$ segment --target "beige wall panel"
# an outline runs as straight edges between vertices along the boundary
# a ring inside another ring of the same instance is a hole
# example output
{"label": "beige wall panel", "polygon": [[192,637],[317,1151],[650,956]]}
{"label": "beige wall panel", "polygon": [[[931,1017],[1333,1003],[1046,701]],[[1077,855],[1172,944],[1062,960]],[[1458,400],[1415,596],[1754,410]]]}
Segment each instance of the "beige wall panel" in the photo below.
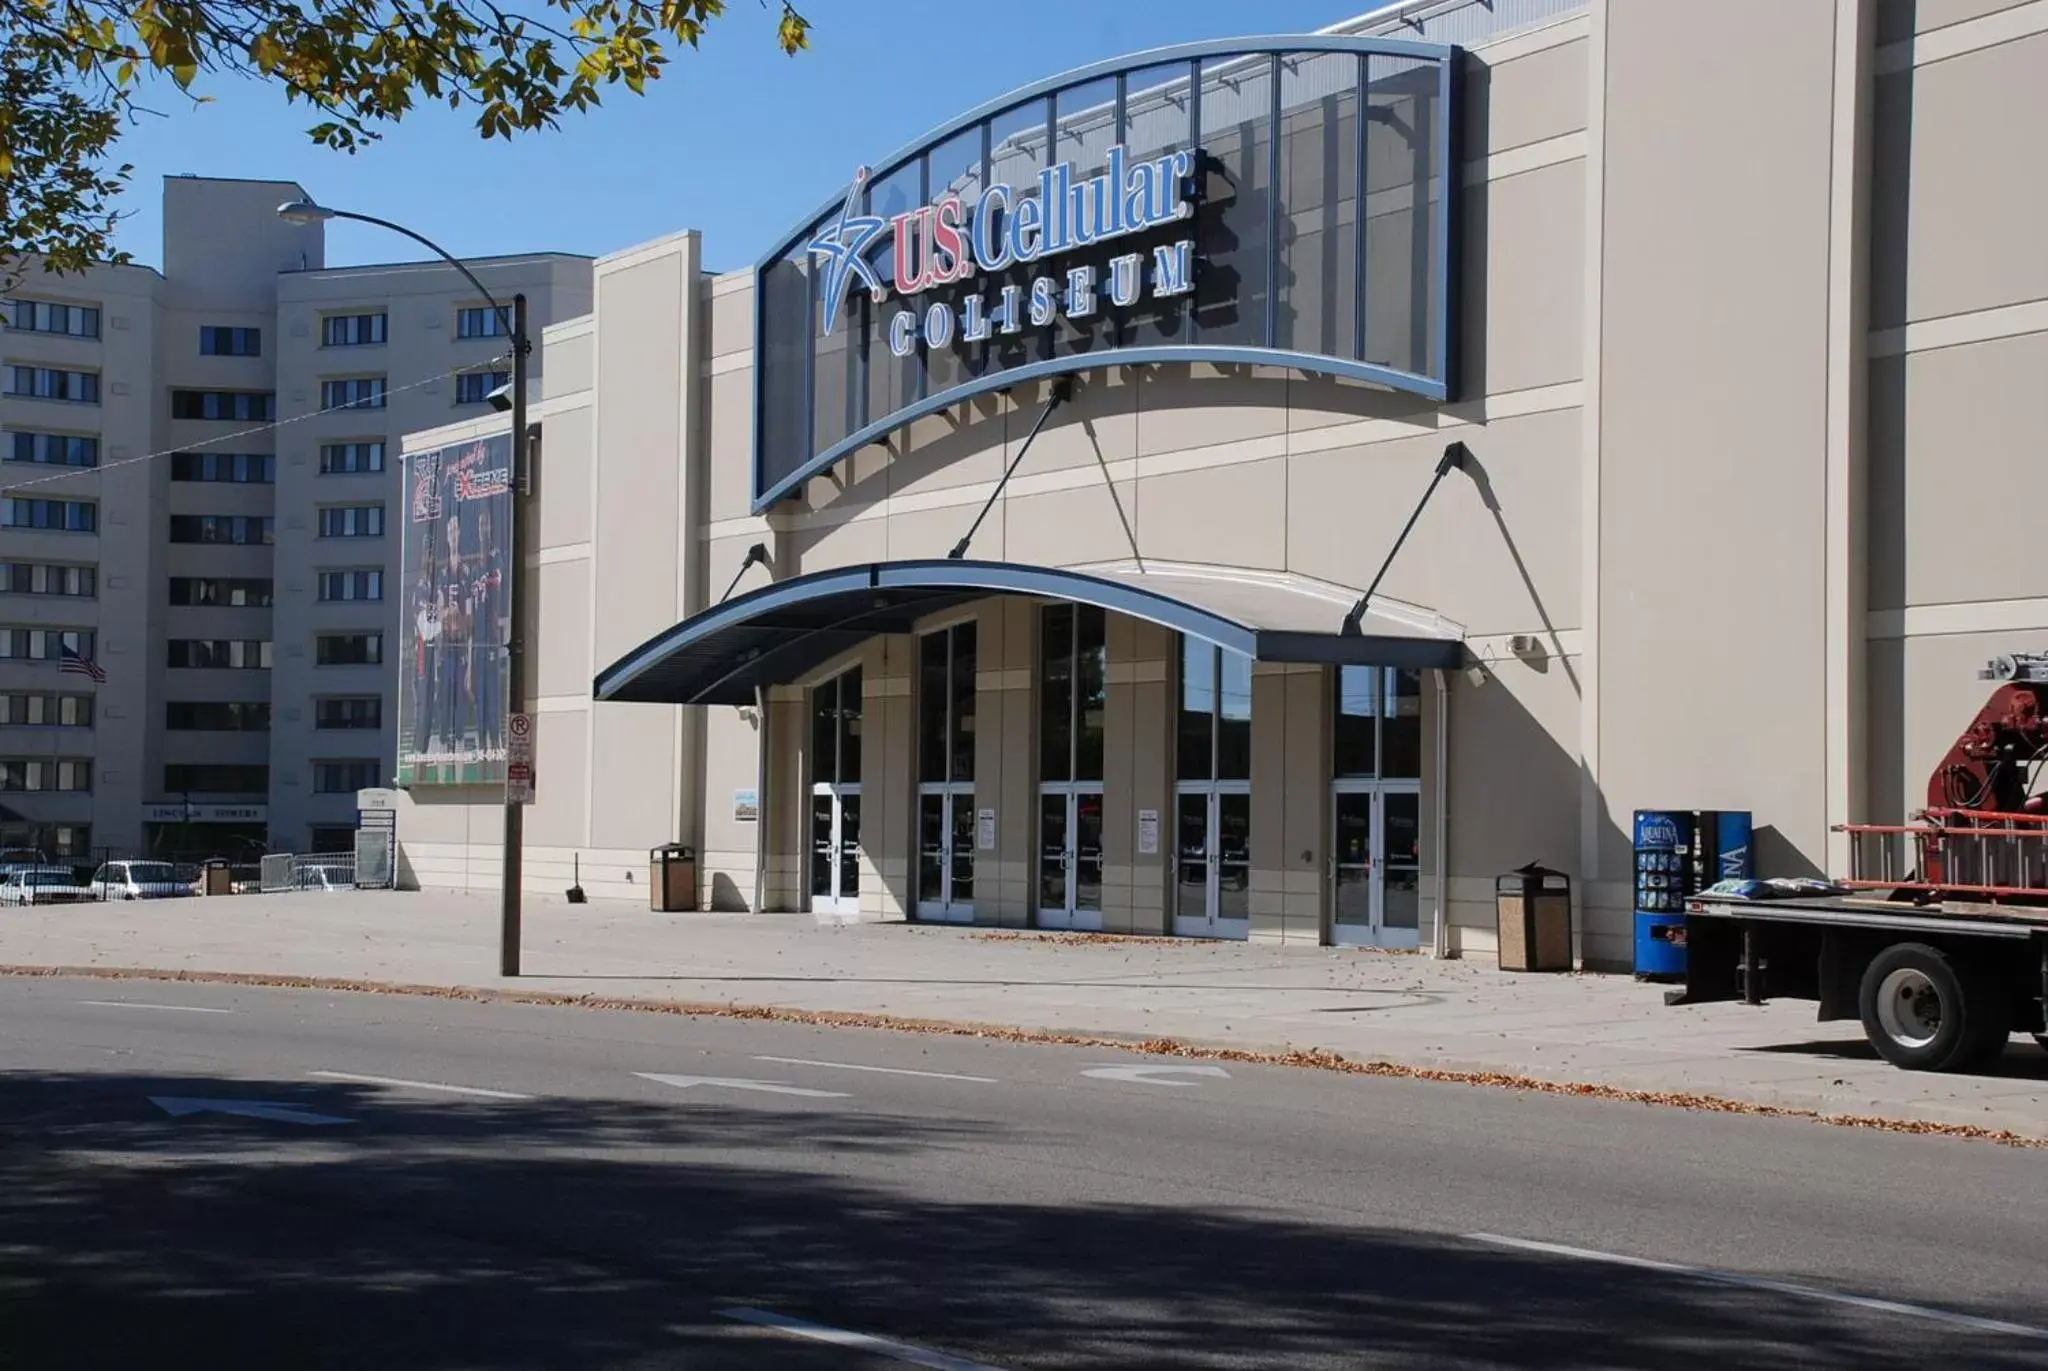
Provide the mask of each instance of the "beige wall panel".
{"label": "beige wall panel", "polygon": [[[1578,492],[1580,413],[1575,409],[1531,415],[1456,431],[1477,463],[1470,471],[1447,475],[1382,584],[1382,594],[1440,612],[1474,634],[1575,629],[1580,619]],[[1289,457],[1289,570],[1360,589],[1369,582],[1421,496],[1452,433]]]}
{"label": "beige wall panel", "polygon": [[[1000,516],[1006,555],[1017,562],[1057,566],[1094,561],[1128,559],[1133,555],[1125,518],[1135,527],[1136,488],[1134,482],[1122,481],[1112,489],[1107,481],[1099,479],[1079,488],[1006,498],[998,515],[991,515],[990,524]],[[956,522],[963,524],[972,512],[956,511]],[[981,556],[979,535],[974,555]]]}
{"label": "beige wall panel", "polygon": [[750,823],[734,819],[734,791],[759,788],[758,755],[760,720],[755,710],[721,706],[704,708],[705,796],[702,845],[704,852],[723,854],[736,869],[725,873],[725,882],[713,878],[706,881],[706,893],[715,908],[750,908],[754,898],[752,856],[763,824],[758,820]]}
{"label": "beige wall panel", "polygon": [[590,829],[594,845],[621,848],[647,848],[679,839],[672,830],[680,785],[672,760],[676,754],[676,730],[680,707],[609,702],[595,708],[592,717],[591,773],[597,779],[592,792]]}
{"label": "beige wall panel", "polygon": [[1585,129],[1586,125],[1586,41],[1582,39],[1547,48],[1499,64],[1487,64],[1482,53],[1469,54],[1464,65],[1466,127],[1470,141],[1463,154],[1467,161]]}
{"label": "beige wall panel", "polygon": [[2048,179],[2029,171],[2039,166],[2039,130],[2048,126],[2048,34],[2039,34],[1876,79],[1871,324],[1879,328],[2048,297],[2048,255],[2039,248],[2048,237]]}
{"label": "beige wall panel", "polygon": [[[944,559],[972,524],[980,506],[979,502],[926,509],[892,510],[884,525],[889,560]],[[967,556],[977,560],[1006,560],[1009,555],[1001,509],[992,511],[975,535]]]}
{"label": "beige wall panel", "polygon": [[594,330],[586,330],[569,337],[543,337],[543,344],[547,381],[546,394],[550,396],[567,396],[589,389],[594,381]]}
{"label": "beige wall panel", "polygon": [[587,810],[588,738],[586,710],[545,712],[534,716],[534,800],[524,819],[524,838],[527,845],[577,848],[588,844]]}
{"label": "beige wall panel", "polygon": [[585,696],[589,692],[594,672],[587,648],[591,610],[590,563],[586,558],[573,561],[541,564],[535,571],[540,611],[545,623],[534,641],[540,649],[527,654],[534,660],[536,693],[538,697]]}
{"label": "beige wall panel", "polygon": [[888,559],[888,522],[880,517],[866,517],[846,522],[815,522],[794,526],[771,541],[771,555],[775,556],[777,580],[837,567]]}
{"label": "beige wall panel", "polygon": [[1466,187],[1463,202],[1467,251],[1462,308],[1462,399],[1575,381],[1583,372],[1582,328],[1584,252],[1585,168],[1577,159]]}
{"label": "beige wall panel", "polygon": [[708,305],[709,325],[705,355],[708,360],[732,354],[749,352],[753,343],[755,293],[751,283],[739,289],[723,290],[721,282],[706,283],[705,295]]}
{"label": "beige wall panel", "polygon": [[596,623],[596,656],[606,662],[679,619],[677,560],[686,531],[677,528],[684,442],[677,391],[683,360],[677,314],[688,305],[684,254],[677,251],[598,277],[597,289],[608,338],[630,339],[630,345],[605,347],[595,391],[600,415],[595,574],[603,584],[640,587],[641,593],[608,597]]}
{"label": "beige wall panel", "polygon": [[[2035,334],[1878,359],[1872,364],[1870,392],[1870,604],[1875,608],[2048,596],[2048,568],[2038,538],[1998,535],[2003,500],[2039,483],[2041,437],[2048,427],[2048,334]],[[2034,526],[2048,528],[2048,516],[2035,515]]]}
{"label": "beige wall panel", "polygon": [[[1144,456],[1274,435],[1285,432],[1288,381],[1284,372],[1238,367],[1220,368],[1207,364],[1174,364],[1145,367],[1137,373],[1137,452]],[[1225,374],[1232,378],[1229,385],[1215,385],[1216,378]]]}
{"label": "beige wall panel", "polygon": [[1005,437],[1022,437],[1011,401],[1002,395],[984,395],[914,423],[889,437],[890,458],[884,480],[856,493],[866,497],[871,488],[877,496],[884,487],[892,496],[921,495],[975,485],[991,488],[1001,476],[1009,456]]}
{"label": "beige wall panel", "polygon": [[544,549],[590,542],[592,535],[592,410],[580,407],[547,418],[538,450],[535,510],[538,516],[531,521],[537,532],[537,546]]}
{"label": "beige wall panel", "polygon": [[1285,930],[1288,941],[1314,943],[1321,940],[1321,894],[1329,842],[1329,678],[1319,671],[1294,671],[1285,676],[1284,705],[1286,709],[1284,824],[1278,867],[1285,875]]}
{"label": "beige wall panel", "polygon": [[[1137,454],[1138,402],[1142,389],[1132,368],[1114,368],[1076,377],[1073,398],[1052,411],[1018,471],[1018,479],[1035,474],[1129,459]],[[1050,395],[1048,384],[1018,390],[1014,397],[1019,408],[1010,421],[1005,457],[1013,460]]]}
{"label": "beige wall panel", "polygon": [[1386,390],[1365,383],[1321,376],[1299,375],[1289,380],[1287,420],[1289,432],[1297,432],[1365,419],[1393,421],[1413,425],[1418,432],[1437,429],[1441,405],[1410,393]]}
{"label": "beige wall panel", "polygon": [[[1513,659],[1495,664],[1482,685],[1474,688],[1462,673],[1452,674],[1448,743],[1450,824],[1447,863],[1450,877],[1490,878],[1531,861],[1579,876],[1578,807],[1568,802],[1578,786],[1577,736],[1580,699],[1564,662],[1550,659],[1539,669]],[[1425,704],[1434,699],[1434,685],[1425,677]],[[1425,841],[1425,862],[1434,856],[1432,838]]]}
{"label": "beige wall panel", "polygon": [[1888,43],[2017,7],[2031,0],[1878,0],[1877,31],[1876,38],[1879,43]]}
{"label": "beige wall panel", "polygon": [[[1600,714],[1601,878],[1626,880],[1628,815],[1634,807],[1679,804],[1755,811],[1760,865],[1770,874],[1806,874],[1825,858],[1823,479],[1834,7],[1727,0],[1712,7],[1615,5],[1609,11],[1602,353]],[[1768,670],[1697,671],[1700,642],[1737,643],[1744,663],[1768,663]],[[1732,87],[1772,91],[1767,102],[1729,103],[1721,95]],[[1771,32],[1770,44],[1728,45],[1717,40],[1727,32]],[[1757,233],[1756,205],[1771,205],[1770,233]],[[1769,554],[1730,556],[1731,538]]]}
{"label": "beige wall panel", "polygon": [[1216,562],[1263,569],[1282,569],[1286,559],[1287,460],[1279,458],[1144,477],[1132,509],[1132,520],[1143,556],[1171,561]]}
{"label": "beige wall panel", "polygon": [[811,511],[830,511],[842,518],[855,509],[875,504],[883,499],[888,489],[888,467],[894,459],[892,449],[870,444],[841,459],[829,470],[810,479],[802,486],[803,507]]}
{"label": "beige wall panel", "polygon": [[709,409],[704,427],[708,442],[706,484],[707,518],[712,521],[744,517],[752,511],[752,372],[743,369],[714,375],[702,383]]}
{"label": "beige wall panel", "polygon": [[[1903,823],[1906,815],[1925,804],[1925,772],[1909,779],[1905,759],[1905,639],[1872,639],[1867,646],[1867,699],[1866,732],[1869,821],[1876,823]],[[1950,737],[1951,743],[1974,714],[1958,718]]]}

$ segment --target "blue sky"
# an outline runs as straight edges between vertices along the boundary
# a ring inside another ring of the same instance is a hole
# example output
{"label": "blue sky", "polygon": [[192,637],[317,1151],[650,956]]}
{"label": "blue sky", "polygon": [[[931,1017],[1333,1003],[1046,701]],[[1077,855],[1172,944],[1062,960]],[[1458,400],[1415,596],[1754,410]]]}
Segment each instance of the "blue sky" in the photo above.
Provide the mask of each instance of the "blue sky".
{"label": "blue sky", "polygon": [[[117,241],[142,264],[161,262],[160,180],[178,174],[296,179],[322,202],[400,221],[465,257],[548,249],[597,255],[691,226],[704,231],[706,267],[720,272],[747,264],[811,210],[841,191],[857,164],[874,162],[947,119],[1018,85],[1092,61],[1177,42],[1243,34],[1311,31],[1377,7],[1369,0],[1037,0],[998,10],[1026,17],[982,23],[983,6],[951,0],[803,0],[799,7],[815,24],[812,51],[786,59],[774,45],[775,7],[732,0],[700,50],[682,54],[643,99],[618,90],[597,113],[570,117],[560,131],[484,143],[467,118],[440,107],[416,111],[372,149],[350,156],[315,147],[303,132],[317,117],[256,83],[214,81],[205,91],[213,101],[196,107],[165,85],[143,97],[153,110],[124,136],[119,156],[136,167]],[[407,259],[413,245],[372,228],[332,223],[328,230],[328,265]],[[934,50],[948,55],[934,61],[904,55]]]}

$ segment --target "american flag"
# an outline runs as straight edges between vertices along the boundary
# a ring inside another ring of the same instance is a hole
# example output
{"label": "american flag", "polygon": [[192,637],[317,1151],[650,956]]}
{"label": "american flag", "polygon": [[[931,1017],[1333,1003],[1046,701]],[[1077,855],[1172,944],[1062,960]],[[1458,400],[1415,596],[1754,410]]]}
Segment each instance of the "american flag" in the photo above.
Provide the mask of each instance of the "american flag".
{"label": "american flag", "polygon": [[93,661],[85,658],[68,646],[60,647],[60,673],[84,674],[97,683],[104,683],[107,679],[105,671]]}

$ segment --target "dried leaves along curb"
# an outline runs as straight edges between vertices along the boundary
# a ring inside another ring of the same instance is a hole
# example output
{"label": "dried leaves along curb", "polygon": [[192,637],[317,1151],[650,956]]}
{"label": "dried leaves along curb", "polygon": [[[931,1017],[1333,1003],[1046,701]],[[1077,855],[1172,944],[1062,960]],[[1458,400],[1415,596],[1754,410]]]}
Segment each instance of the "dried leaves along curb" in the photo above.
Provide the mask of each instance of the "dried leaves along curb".
{"label": "dried leaves along curb", "polygon": [[473,1002],[533,1005],[869,1029],[1042,1045],[1090,1047],[1204,1061],[1279,1066],[1361,1076],[1429,1081],[1755,1117],[1791,1119],[1875,1131],[1985,1141],[2018,1148],[2048,1149],[2048,1137],[1967,1124],[1831,1113],[1804,1107],[1764,1104],[1689,1091],[1654,1091],[1600,1084],[1563,1082],[1505,1072],[1418,1067],[1380,1060],[1361,1060],[1314,1048],[1273,1052],[1203,1045],[1165,1037],[1135,1039],[851,1011],[805,1010],[773,1006],[665,1001],[601,995],[446,986],[281,974],[80,966],[0,965],[0,977],[53,979],[68,978],[196,983],[412,996]]}

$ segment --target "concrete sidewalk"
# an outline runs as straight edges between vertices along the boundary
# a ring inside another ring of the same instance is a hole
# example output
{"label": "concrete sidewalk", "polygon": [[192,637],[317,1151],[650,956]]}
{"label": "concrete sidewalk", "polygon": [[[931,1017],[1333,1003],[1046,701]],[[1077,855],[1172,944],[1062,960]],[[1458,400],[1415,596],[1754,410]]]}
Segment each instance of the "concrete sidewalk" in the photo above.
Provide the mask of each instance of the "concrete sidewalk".
{"label": "concrete sidewalk", "polygon": [[558,899],[528,897],[523,977],[497,977],[497,900],[459,894],[350,892],[0,910],[0,965],[89,966],[283,975],[890,1015],[1270,1051],[1310,1048],[1415,1067],[1499,1073],[1655,1092],[1686,1092],[1833,1113],[1963,1124],[2048,1137],[2048,1053],[2019,1038],[1992,1072],[1957,1077],[1900,1072],[1873,1056],[1856,1023],[1816,1023],[1811,1003],[1665,1007],[1662,988],[1611,975],[1505,975],[1487,964],[1339,949],[1114,937],[1080,941],[983,929],[887,924],[821,924],[803,915],[656,915],[615,901],[572,906]]}

